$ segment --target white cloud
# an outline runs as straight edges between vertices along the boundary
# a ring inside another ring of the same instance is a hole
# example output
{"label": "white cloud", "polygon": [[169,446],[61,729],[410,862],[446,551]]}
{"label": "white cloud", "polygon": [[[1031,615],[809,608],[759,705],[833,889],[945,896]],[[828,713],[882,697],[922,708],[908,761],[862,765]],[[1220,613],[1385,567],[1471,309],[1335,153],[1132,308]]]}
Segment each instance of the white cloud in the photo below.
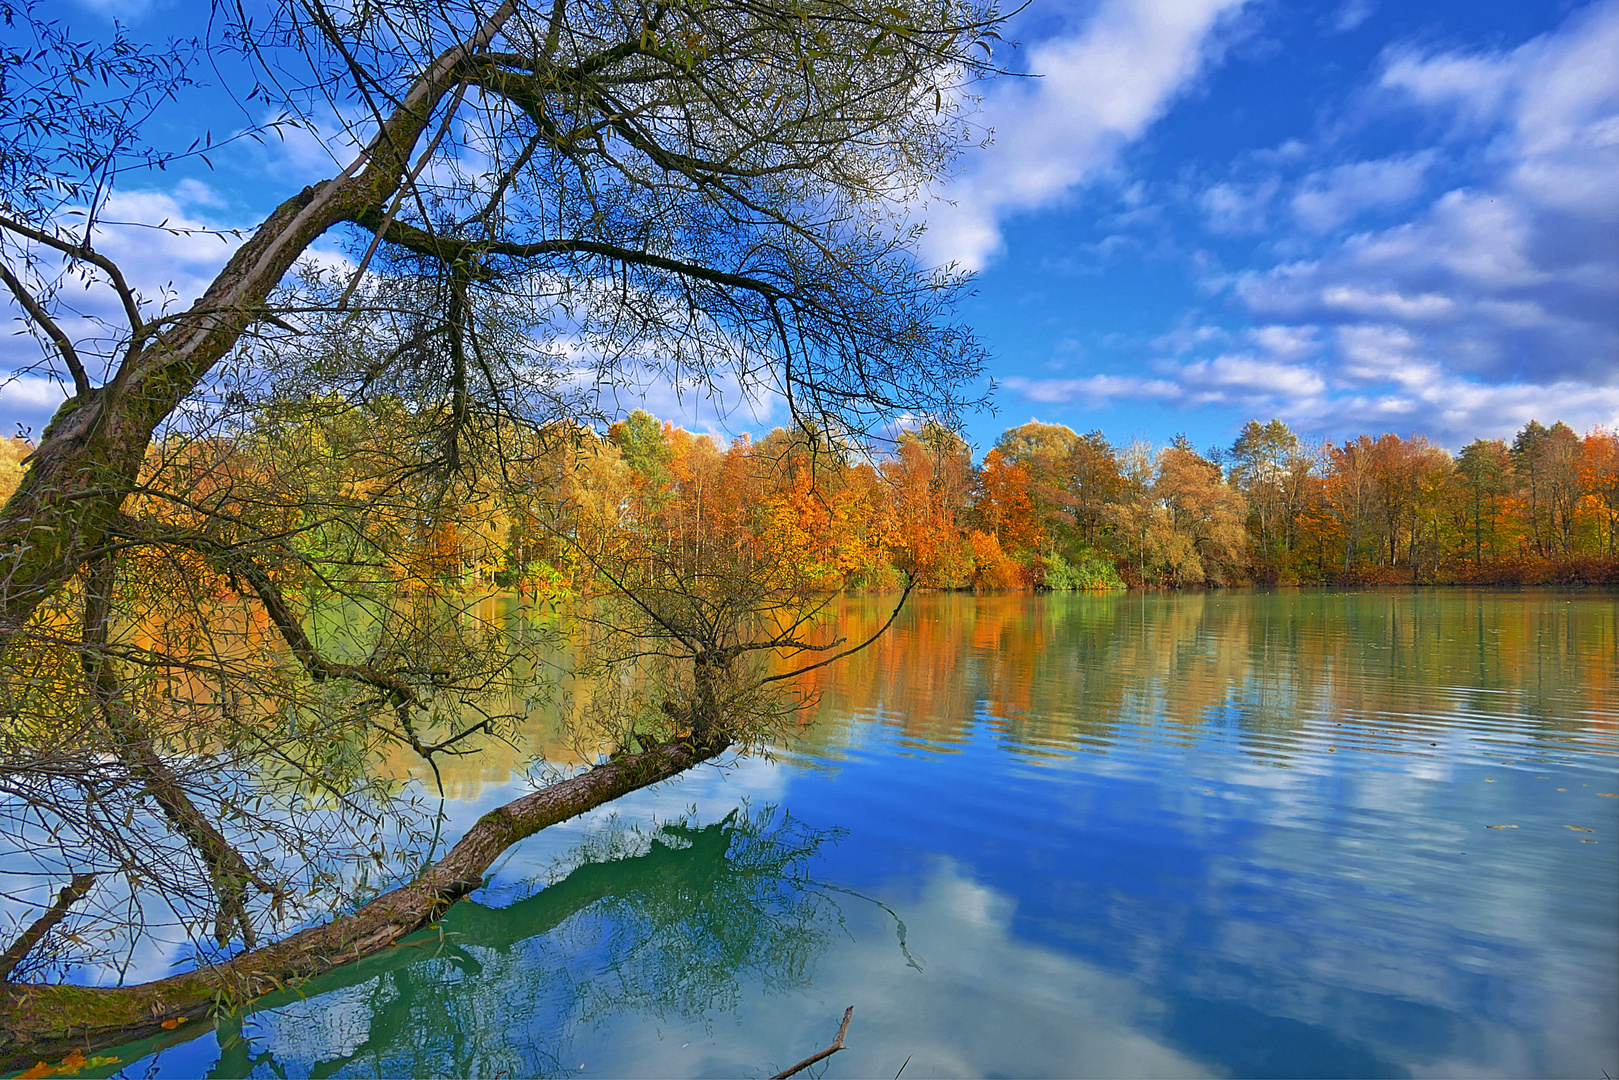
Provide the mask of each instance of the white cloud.
{"label": "white cloud", "polygon": [[1306,397],[1318,394],[1325,389],[1325,380],[1318,373],[1307,367],[1244,354],[1226,354],[1209,361],[1197,361],[1177,370],[1177,382],[1197,395],[1212,401],[1267,399],[1275,396]]}
{"label": "white cloud", "polygon": [[1268,325],[1249,329],[1246,334],[1247,339],[1270,356],[1282,361],[1298,361],[1317,355],[1322,349],[1315,326]]}
{"label": "white cloud", "polygon": [[717,371],[712,378],[677,383],[664,371],[643,367],[631,368],[620,367],[618,384],[593,387],[588,397],[592,407],[609,417],[622,416],[635,409],[645,409],[653,415],[691,431],[712,435],[723,445],[743,432],[760,432],[785,419],[787,408],[786,398],[753,380],[745,384],[732,370]]}
{"label": "white cloud", "polygon": [[1079,401],[1092,408],[1103,406],[1120,399],[1138,399],[1178,397],[1181,389],[1173,381],[1125,376],[1097,375],[1083,378],[1065,379],[1032,379],[1016,376],[1005,379],[1002,384],[1030,401],[1057,404]]}
{"label": "white cloud", "polygon": [[1292,199],[1291,208],[1298,222],[1311,232],[1328,232],[1346,223],[1362,210],[1397,206],[1408,202],[1422,193],[1426,173],[1437,156],[1432,150],[1406,156],[1358,162],[1315,173],[1306,179]]}
{"label": "white cloud", "polygon": [[1370,0],[1346,0],[1330,19],[1329,26],[1333,32],[1342,33],[1354,30],[1366,21],[1375,12],[1375,4]]}
{"label": "white cloud", "polygon": [[1043,41],[1030,48],[1028,67],[1038,78],[1002,80],[989,88],[983,104],[983,120],[996,130],[996,142],[976,157],[966,172],[944,186],[941,195],[951,203],[937,202],[926,211],[930,229],[924,240],[924,253],[939,264],[954,261],[968,269],[982,268],[1001,248],[1000,224],[1008,215],[1053,205],[1084,180],[1109,167],[1120,146],[1140,137],[1197,75],[1209,59],[1220,16],[1240,7],[1246,0],[1105,0],[1077,33]]}
{"label": "white cloud", "polygon": [[[1301,364],[1321,378],[1319,383],[1287,369],[1252,381],[1282,417],[1339,435],[1384,424],[1463,442],[1477,435],[1509,435],[1530,418],[1562,418],[1579,428],[1619,418],[1619,149],[1619,4],[1611,0],[1578,11],[1557,29],[1511,50],[1431,53],[1399,48],[1384,54],[1376,106],[1411,111],[1446,133],[1436,147],[1308,172],[1282,195],[1299,230],[1276,238],[1273,250],[1294,253],[1292,260],[1209,280],[1265,326],[1245,335],[1258,363]],[[1228,345],[1232,336],[1176,349],[1172,392],[1149,395],[1174,404],[1226,399],[1240,391],[1242,369]],[[1254,160],[1268,172],[1208,186],[1197,199],[1215,232],[1258,220],[1293,160]],[[1366,211],[1390,212],[1411,206],[1404,221],[1327,240]]]}
{"label": "white cloud", "polygon": [[1150,401],[1176,409],[1213,405],[1245,409],[1250,415],[1278,416],[1303,431],[1339,438],[1361,432],[1422,432],[1456,448],[1476,437],[1509,437],[1531,419],[1563,419],[1580,431],[1597,424],[1619,425],[1619,384],[1600,386],[1567,378],[1542,384],[1523,379],[1491,383],[1462,375],[1435,358],[1424,335],[1395,322],[1363,321],[1335,326],[1274,324],[1250,329],[1239,336],[1250,349],[1223,353],[1207,360],[1191,358],[1201,346],[1234,341],[1234,335],[1209,327],[1168,336],[1159,343],[1182,355],[1155,363],[1157,377],[1106,375],[1064,379],[1009,378],[1003,384],[1029,401],[1100,408],[1126,401]]}
{"label": "white cloud", "polygon": [[1206,216],[1208,229],[1222,235],[1236,235],[1261,232],[1267,227],[1269,209],[1280,188],[1280,179],[1274,175],[1250,184],[1218,183],[1205,190],[1199,198],[1199,203]]}
{"label": "white cloud", "polygon": [[31,418],[41,416],[48,417],[67,398],[68,393],[61,382],[42,375],[32,374],[19,374],[0,379],[0,415],[9,418],[14,416]]}
{"label": "white cloud", "polygon": [[154,0],[75,0],[77,5],[93,13],[110,19],[115,18],[127,24],[141,19],[154,8]]}
{"label": "white cloud", "polygon": [[[93,241],[96,250],[114,261],[140,299],[145,318],[186,306],[199,297],[243,240],[232,231],[242,223],[216,214],[227,203],[210,185],[186,178],[169,191],[139,190],[115,193],[105,202]],[[121,304],[114,293],[102,283],[86,289],[71,281],[60,293],[57,320],[76,341],[92,382],[104,379],[115,330],[127,325]],[[0,425],[27,424],[37,433],[63,398],[44,375],[30,374],[15,378],[0,389]],[[25,333],[0,336],[0,381],[17,372],[53,366],[57,357],[36,338]],[[0,303],[0,319],[19,331],[24,327],[21,311],[8,295]]]}

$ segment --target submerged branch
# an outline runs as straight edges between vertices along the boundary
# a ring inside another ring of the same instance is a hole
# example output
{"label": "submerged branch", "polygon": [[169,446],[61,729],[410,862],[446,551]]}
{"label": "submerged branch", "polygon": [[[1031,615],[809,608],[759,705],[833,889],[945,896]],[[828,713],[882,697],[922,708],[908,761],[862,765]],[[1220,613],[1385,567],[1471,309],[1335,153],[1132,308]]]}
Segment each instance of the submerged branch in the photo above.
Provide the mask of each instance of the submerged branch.
{"label": "submerged branch", "polygon": [[143,984],[121,987],[14,984],[0,988],[0,1068],[10,1069],[77,1050],[87,1052],[150,1035],[181,1021],[207,1017],[385,949],[440,917],[447,908],[482,885],[484,872],[511,846],[545,828],[574,817],[621,796],[679,774],[726,751],[729,743],[718,740],[707,744],[671,743],[639,755],[613,759],[577,776],[521,797],[480,817],[449,853],[409,883],[378,897],[351,914],[299,932],[282,941],[214,965]]}
{"label": "submerged branch", "polygon": [[855,1007],[852,1005],[847,1008],[834,1041],[826,1047],[788,1068],[772,1076],[769,1080],[784,1080],[845,1048],[844,1041]]}

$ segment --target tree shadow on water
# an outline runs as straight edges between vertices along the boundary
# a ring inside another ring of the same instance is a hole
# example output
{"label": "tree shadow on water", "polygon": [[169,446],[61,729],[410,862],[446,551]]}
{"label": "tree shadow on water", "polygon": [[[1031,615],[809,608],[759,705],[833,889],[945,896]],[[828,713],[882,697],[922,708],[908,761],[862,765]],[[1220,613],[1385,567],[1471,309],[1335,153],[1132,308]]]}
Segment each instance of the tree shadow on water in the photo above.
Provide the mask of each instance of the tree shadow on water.
{"label": "tree shadow on water", "polygon": [[[342,968],[290,992],[261,999],[244,1015],[221,1017],[216,1031],[221,1053],[208,1072],[211,1077],[377,1075],[539,1076],[572,1074],[578,1059],[569,1052],[576,1037],[622,1014],[688,1022],[737,1008],[745,991],[783,992],[811,985],[816,961],[843,923],[838,904],[810,879],[811,864],[822,847],[841,838],[841,830],[817,830],[769,808],[733,811],[722,820],[701,826],[682,819],[650,829],[609,824],[560,861],[545,887],[503,908],[465,900],[448,911],[440,925],[414,936],[397,948]],[[126,1047],[127,1076],[147,1074],[138,1060],[161,1048],[151,1041]],[[171,1036],[165,1057],[207,1053],[205,1047],[179,1048]]]}

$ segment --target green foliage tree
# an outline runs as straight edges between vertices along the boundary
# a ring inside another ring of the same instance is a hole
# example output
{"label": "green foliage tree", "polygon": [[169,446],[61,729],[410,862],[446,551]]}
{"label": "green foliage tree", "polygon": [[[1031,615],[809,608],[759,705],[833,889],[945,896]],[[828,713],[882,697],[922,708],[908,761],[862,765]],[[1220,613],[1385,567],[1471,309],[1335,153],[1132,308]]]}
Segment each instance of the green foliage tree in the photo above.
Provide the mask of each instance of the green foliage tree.
{"label": "green foliage tree", "polygon": [[1504,502],[1513,488],[1512,459],[1506,444],[1501,440],[1477,439],[1465,446],[1457,460],[1457,470],[1462,482],[1465,510],[1465,530],[1471,540],[1472,555],[1475,565],[1482,565],[1486,550],[1493,556],[1499,551]]}
{"label": "green foliage tree", "polygon": [[1314,463],[1297,435],[1282,421],[1274,419],[1265,424],[1249,420],[1230,449],[1229,480],[1245,496],[1249,509],[1248,525],[1255,545],[1256,564],[1262,576],[1269,577],[1292,572],[1292,554],[1297,543],[1299,516],[1303,511]]}

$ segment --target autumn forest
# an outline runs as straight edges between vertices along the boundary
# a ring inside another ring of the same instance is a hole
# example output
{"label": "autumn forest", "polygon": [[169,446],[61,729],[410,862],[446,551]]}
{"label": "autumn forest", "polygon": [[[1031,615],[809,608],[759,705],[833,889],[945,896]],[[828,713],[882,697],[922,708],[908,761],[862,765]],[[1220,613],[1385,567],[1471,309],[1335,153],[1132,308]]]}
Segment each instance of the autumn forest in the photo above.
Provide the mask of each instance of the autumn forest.
{"label": "autumn forest", "polygon": [[[875,458],[847,453],[826,438],[783,430],[723,443],[636,411],[605,431],[562,425],[490,448],[490,468],[472,467],[457,485],[415,485],[383,480],[410,450],[388,434],[411,425],[333,401],[299,408],[241,440],[172,440],[153,449],[147,484],[152,511],[185,519],[187,505],[227,506],[238,492],[253,491],[251,514],[316,515],[322,502],[370,501],[373,527],[390,520],[395,580],[564,594],[596,592],[602,563],[590,554],[643,537],[725,546],[732,557],[786,566],[815,589],[893,590],[910,575],[920,588],[977,590],[1219,586],[1244,584],[1605,583],[1619,580],[1619,435],[1600,426],[1582,436],[1564,424],[1528,423],[1512,441],[1476,439],[1455,456],[1421,436],[1381,435],[1312,446],[1280,421],[1249,422],[1231,446],[1198,451],[1182,437],[1158,448],[1036,422],[1009,428],[978,463],[960,436],[930,423],[903,432],[888,452]],[[0,460],[0,498],[15,485],[29,444],[12,440]],[[296,524],[305,544],[332,545],[317,521]]]}

